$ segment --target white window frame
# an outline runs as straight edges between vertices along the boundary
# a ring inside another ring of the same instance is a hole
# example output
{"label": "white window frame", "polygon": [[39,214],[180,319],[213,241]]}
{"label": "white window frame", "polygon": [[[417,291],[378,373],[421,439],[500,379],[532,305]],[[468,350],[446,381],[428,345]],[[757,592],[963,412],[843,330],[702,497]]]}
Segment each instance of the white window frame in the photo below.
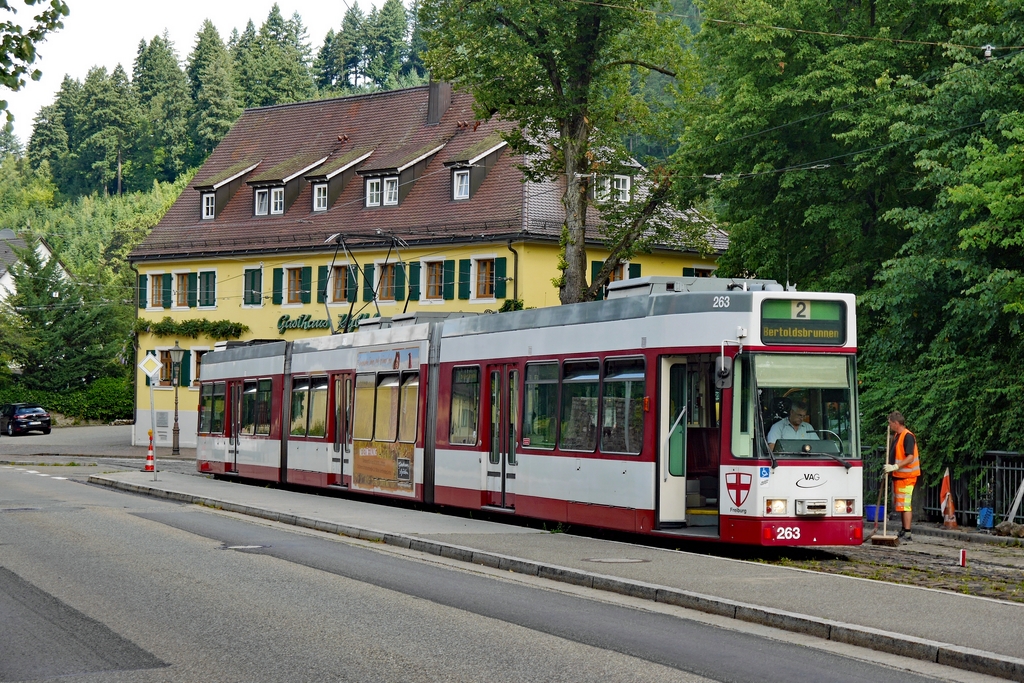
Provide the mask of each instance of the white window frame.
{"label": "white window frame", "polygon": [[[346,261],[341,261],[329,266],[327,288],[325,299],[328,304],[340,304],[349,305],[350,302],[346,299],[334,299],[336,279],[335,269],[340,268],[346,268],[346,278],[349,269],[356,267]],[[356,286],[356,296],[358,296],[358,286]],[[358,284],[358,276],[356,279]]]}
{"label": "white window frame", "polygon": [[280,215],[284,213],[285,209],[285,188],[281,187],[275,187],[270,189],[270,213],[274,215]]}
{"label": "white window frame", "polygon": [[199,383],[200,378],[196,377],[197,359],[197,352],[209,353],[212,349],[210,346],[193,346],[188,349],[190,352],[190,384],[186,388],[195,391],[199,391],[200,386]]}
{"label": "white window frame", "polygon": [[453,174],[453,201],[470,200],[470,171],[466,169],[464,170],[456,170]]}
{"label": "white window frame", "polygon": [[[218,272],[216,268],[207,268],[202,270],[197,270],[197,275],[196,308],[204,310],[215,310],[217,307],[217,291],[219,284]],[[203,282],[202,274],[211,272],[214,273],[214,278],[213,305],[203,305],[202,293],[203,289],[202,280]]]}
{"label": "white window frame", "polygon": [[399,304],[404,304],[404,299],[400,301],[396,298],[392,299],[385,299],[381,298],[382,293],[381,284],[384,266],[393,266],[396,273],[399,262],[390,260],[374,260],[374,299],[377,303],[386,305]]}
{"label": "white window frame", "polygon": [[202,220],[211,220],[215,218],[216,212],[216,193],[202,193]]}
{"label": "white window frame", "polygon": [[[162,278],[165,273],[161,271],[156,273],[147,273],[148,278],[147,285],[148,289],[147,294],[147,304],[146,309],[147,311],[158,310],[163,310],[163,306],[156,306],[154,303],[154,297],[156,289],[153,283],[158,277],[160,281],[160,288],[162,291]],[[173,282],[172,284],[172,295],[173,293]]]}
{"label": "white window frame", "polygon": [[[445,258],[433,258],[420,261],[420,298],[418,302],[421,306],[427,306],[440,305],[445,303],[443,288],[443,271]],[[428,298],[429,274],[429,264],[440,264],[442,274],[441,297],[434,299]]]}
{"label": "white window frame", "polygon": [[[285,264],[281,266],[283,271],[282,292],[282,299],[281,308],[301,308],[306,305],[301,300],[301,272],[302,268],[306,267],[305,264],[300,263],[296,264]],[[294,269],[300,271],[300,276],[299,301],[295,303],[289,303],[290,288],[289,271]],[[316,301],[313,297],[315,291],[311,293],[311,301]]]}
{"label": "white window frame", "polygon": [[478,262],[482,261],[492,261],[495,268],[493,275],[495,288],[496,290],[496,266],[497,254],[483,254],[479,255],[475,255],[471,257],[470,285],[470,302],[489,303],[496,302],[495,296],[487,297],[477,297],[477,291]]}
{"label": "white window frame", "polygon": [[313,184],[313,210],[317,212],[327,211],[328,207],[328,185],[323,183]]}
{"label": "white window frame", "polygon": [[610,187],[610,196],[612,200],[625,203],[630,202],[631,177],[627,175],[616,175],[611,178]]}
{"label": "white window frame", "polygon": [[[263,302],[263,298],[265,290],[263,286],[264,281],[264,264],[261,262],[257,267],[242,267],[241,290],[241,307],[250,309],[261,308],[264,306]],[[248,271],[254,271],[259,269],[261,276],[261,281],[260,304],[247,304],[245,301],[245,273]]]}
{"label": "white window frame", "polygon": [[[254,193],[254,215],[260,216],[269,214],[269,189],[256,189]],[[264,201],[263,205],[263,209],[261,212],[261,197]]]}
{"label": "white window frame", "polygon": [[[179,276],[185,275],[187,284],[187,276],[193,271],[189,270],[174,270],[172,274],[171,301],[171,308],[168,310],[181,311],[185,311],[190,310],[187,304],[188,299],[186,291],[186,303],[183,307],[178,304],[178,299],[179,289],[178,284]],[[197,308],[198,306],[198,275],[197,277]]]}
{"label": "white window frame", "polygon": [[366,181],[366,189],[365,194],[367,207],[380,206],[382,198],[382,178],[368,178]]}
{"label": "white window frame", "polygon": [[398,190],[399,180],[397,176],[383,179],[383,194],[382,203],[386,206],[393,206],[399,204],[399,194]]}
{"label": "white window frame", "polygon": [[593,178],[594,186],[594,199],[598,202],[605,202],[609,200],[611,184],[609,177],[605,176],[599,176],[595,175]]}

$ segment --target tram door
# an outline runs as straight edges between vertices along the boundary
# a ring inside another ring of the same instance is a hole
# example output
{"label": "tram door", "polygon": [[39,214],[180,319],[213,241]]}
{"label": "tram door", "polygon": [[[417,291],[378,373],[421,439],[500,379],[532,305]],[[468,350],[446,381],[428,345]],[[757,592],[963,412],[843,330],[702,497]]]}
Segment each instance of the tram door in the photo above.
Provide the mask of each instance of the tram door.
{"label": "tram door", "polygon": [[353,377],[351,373],[334,376],[334,398],[335,414],[333,440],[331,474],[337,485],[344,485],[344,466],[349,460],[351,456],[351,438],[353,382]]}
{"label": "tram door", "polygon": [[514,509],[518,438],[517,427],[518,423],[520,372],[515,365],[504,364],[488,366],[489,382],[490,412],[489,449],[486,470],[486,485],[485,505]]}
{"label": "tram door", "polygon": [[229,439],[228,444],[229,448],[226,471],[237,472],[237,463],[240,446],[241,425],[242,417],[242,404],[243,386],[241,382],[230,382],[229,387],[229,400],[228,421]]}
{"label": "tram door", "polygon": [[658,465],[658,526],[684,523],[686,519],[686,431],[689,418],[685,413],[687,408],[687,366],[685,357],[663,357],[660,362],[659,460]]}

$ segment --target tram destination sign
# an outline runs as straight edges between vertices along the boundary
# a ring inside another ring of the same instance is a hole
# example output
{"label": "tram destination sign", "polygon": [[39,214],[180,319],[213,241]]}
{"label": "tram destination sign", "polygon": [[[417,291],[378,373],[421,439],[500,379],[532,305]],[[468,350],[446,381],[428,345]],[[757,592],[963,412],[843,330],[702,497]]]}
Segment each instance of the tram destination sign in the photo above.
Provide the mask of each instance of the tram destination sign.
{"label": "tram destination sign", "polygon": [[762,302],[761,319],[761,342],[767,345],[816,345],[837,346],[846,343],[846,304],[841,301],[835,301],[773,299]]}

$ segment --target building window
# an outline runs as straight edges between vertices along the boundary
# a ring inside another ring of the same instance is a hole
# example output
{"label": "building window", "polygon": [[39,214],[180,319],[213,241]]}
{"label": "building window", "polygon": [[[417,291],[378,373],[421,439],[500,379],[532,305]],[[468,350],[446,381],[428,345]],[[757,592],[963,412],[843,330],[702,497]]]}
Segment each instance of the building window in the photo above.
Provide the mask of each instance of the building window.
{"label": "building window", "polygon": [[215,218],[216,200],[216,195],[213,193],[207,193],[202,195],[203,208],[202,217],[205,220]]}
{"label": "building window", "polygon": [[384,180],[384,205],[398,205],[398,178],[388,178]]}
{"label": "building window", "polygon": [[480,259],[476,261],[475,298],[484,298],[489,299],[494,298],[494,286],[495,282],[494,259]]}
{"label": "building window", "polygon": [[332,281],[332,302],[343,302],[347,301],[349,296],[348,281],[348,266],[336,266],[333,268]]}
{"label": "building window", "polygon": [[216,306],[216,271],[199,272],[199,306],[204,307],[212,307]]}
{"label": "building window", "polygon": [[257,268],[244,270],[243,283],[243,305],[258,306],[262,304],[262,269]]}
{"label": "building window", "polygon": [[683,267],[683,277],[698,277],[705,278],[712,277],[714,273],[715,268],[687,267]]}
{"label": "building window", "polygon": [[378,265],[379,272],[378,295],[378,300],[390,301],[394,301],[396,297],[395,294],[395,264]]}
{"label": "building window", "polygon": [[180,307],[188,307],[190,294],[189,289],[189,273],[180,273],[176,275],[176,291],[175,306]]}
{"label": "building window", "polygon": [[624,280],[625,278],[625,264],[620,263],[617,267],[613,269],[609,275],[608,279],[608,283]]}
{"label": "building window", "polygon": [[381,203],[381,179],[377,178],[373,178],[366,181],[366,206],[379,206]]}
{"label": "building window", "polygon": [[161,363],[161,367],[159,377],[159,384],[156,386],[171,386],[172,382],[172,362],[170,352],[169,350],[161,350],[159,353],[159,358]]}
{"label": "building window", "polygon": [[284,188],[272,188],[270,192],[271,194],[271,214],[284,214]]}
{"label": "building window", "polygon": [[470,174],[469,170],[460,170],[454,172],[453,179],[453,200],[460,200],[469,199],[470,195]]}
{"label": "building window", "polygon": [[255,215],[267,215],[269,212],[269,190],[265,189],[259,189],[255,191]]}
{"label": "building window", "polygon": [[426,263],[426,294],[425,298],[429,300],[441,300],[443,297],[443,278],[444,264],[440,261]]}
{"label": "building window", "polygon": [[325,184],[318,184],[313,186],[314,202],[314,211],[326,211],[328,207],[328,186]]}
{"label": "building window", "polygon": [[449,439],[450,443],[472,445],[477,443],[477,429],[480,399],[480,383],[478,367],[453,368],[450,417],[451,416]]}
{"label": "building window", "polygon": [[164,301],[163,297],[164,289],[162,285],[163,281],[163,274],[151,274],[149,275],[151,294],[151,308],[162,308]]}
{"label": "building window", "polygon": [[611,183],[611,197],[614,201],[623,202],[629,202],[630,198],[630,176],[613,176]]}
{"label": "building window", "polygon": [[201,378],[201,371],[203,359],[208,350],[193,350],[193,354],[195,361],[195,369],[192,384],[197,385]]}
{"label": "building window", "polygon": [[302,268],[289,268],[287,271],[288,278],[287,299],[287,304],[298,304],[302,303]]}

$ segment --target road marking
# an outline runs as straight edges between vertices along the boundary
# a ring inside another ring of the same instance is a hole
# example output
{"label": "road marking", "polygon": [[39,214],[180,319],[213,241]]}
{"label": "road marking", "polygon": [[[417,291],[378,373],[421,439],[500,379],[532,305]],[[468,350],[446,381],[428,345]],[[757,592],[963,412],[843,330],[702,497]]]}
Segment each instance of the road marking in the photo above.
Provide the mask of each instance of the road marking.
{"label": "road marking", "polygon": [[67,477],[64,477],[54,476],[53,479],[58,480],[67,480]]}

